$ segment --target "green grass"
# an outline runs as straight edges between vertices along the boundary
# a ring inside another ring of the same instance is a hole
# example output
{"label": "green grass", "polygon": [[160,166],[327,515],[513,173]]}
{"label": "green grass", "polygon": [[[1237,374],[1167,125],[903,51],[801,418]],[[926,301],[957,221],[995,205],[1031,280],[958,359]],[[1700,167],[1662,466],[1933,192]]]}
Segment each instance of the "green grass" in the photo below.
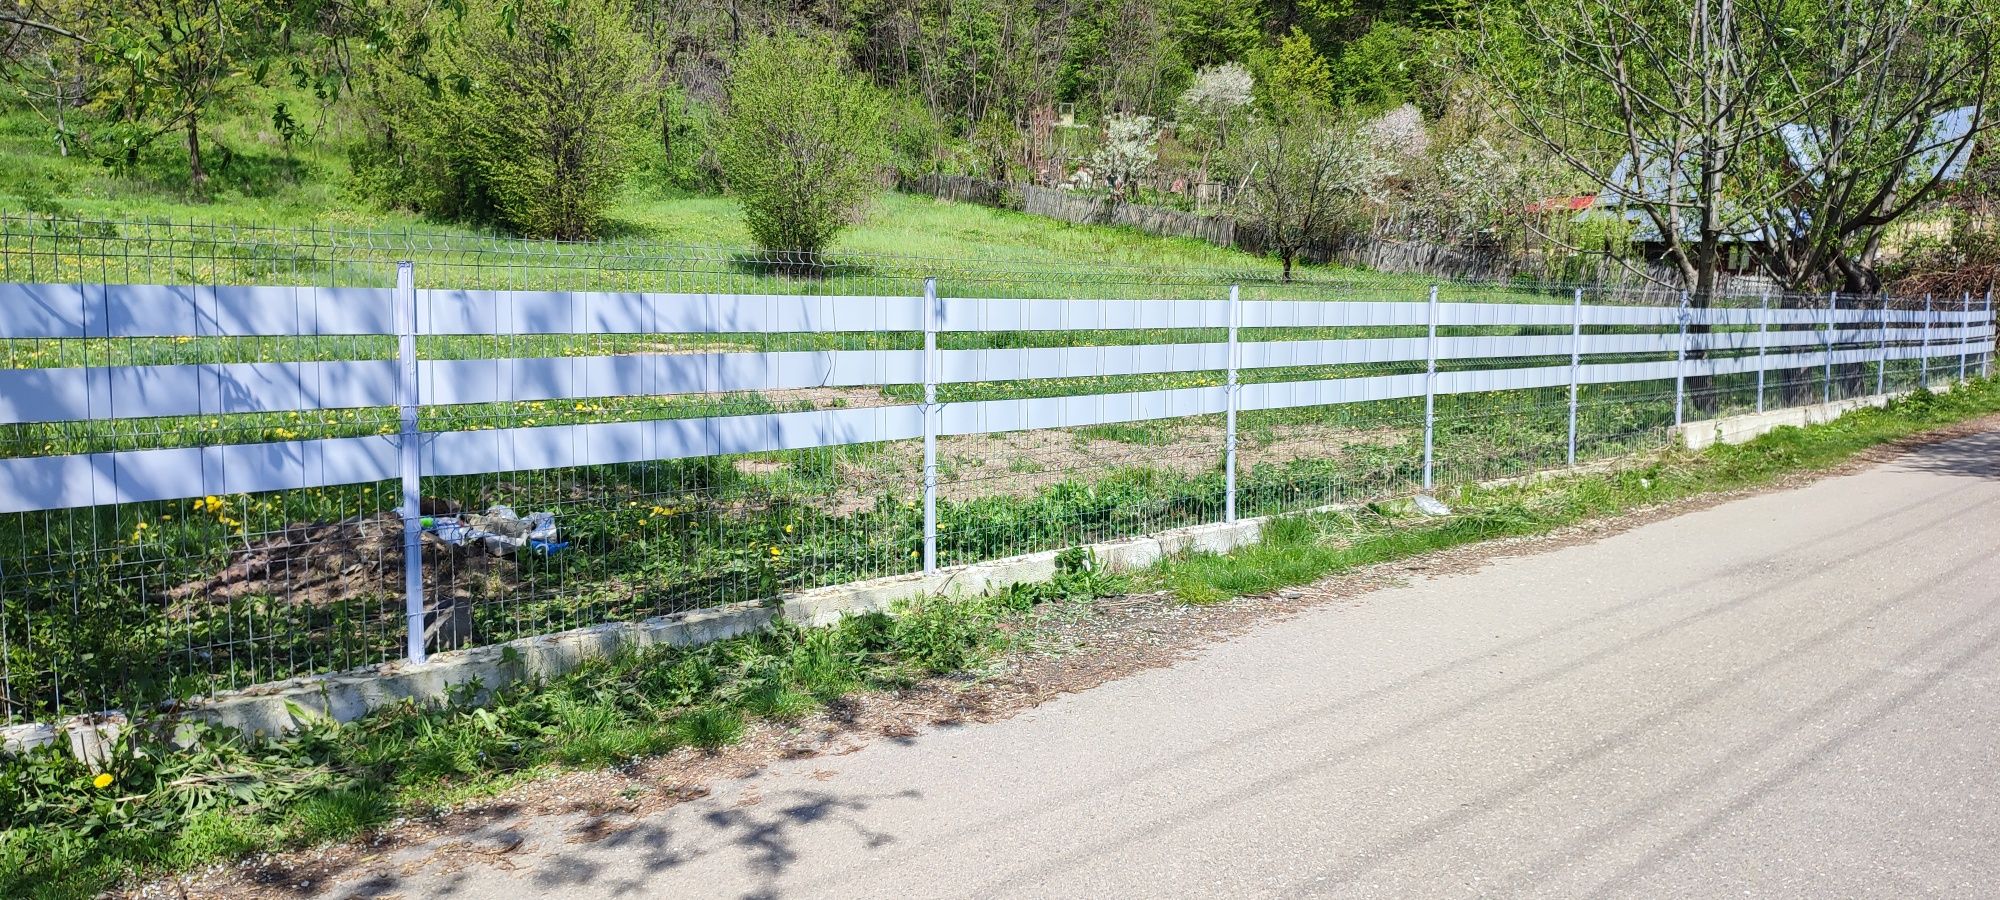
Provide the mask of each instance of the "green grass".
{"label": "green grass", "polygon": [[[336,113],[325,138],[288,150],[267,124],[270,106],[282,99],[296,109],[312,108],[309,97],[272,90],[255,92],[252,101],[209,127],[216,147],[228,147],[229,160],[212,159],[213,179],[209,196],[197,197],[186,182],[183,153],[169,140],[148,151],[134,170],[120,174],[80,155],[57,156],[44,122],[19,106],[0,106],[0,210],[47,212],[88,219],[193,222],[220,225],[423,231],[468,237],[481,235],[477,229],[424,221],[408,213],[382,209],[347,192],[349,171],[337,128],[348,127]],[[1228,269],[1274,275],[1275,263],[1197,241],[1149,236],[1132,229],[1073,225],[1018,213],[889,192],[880,194],[835,248],[850,253],[958,259],[976,256],[989,265],[1105,267],[1138,264],[1163,271]],[[699,247],[742,248],[753,246],[734,199],[692,194],[658,186],[644,169],[635,173],[611,211],[610,234],[617,238]]]}
{"label": "green grass", "polygon": [[[489,232],[384,209],[351,193],[346,150],[360,127],[341,107],[321,112],[309,94],[285,87],[251,89],[232,109],[211,117],[207,127],[211,183],[204,194],[190,189],[183,151],[171,140],[155,143],[133,167],[117,171],[83,155],[58,156],[45,121],[17,103],[0,101],[0,211],[99,221],[195,223],[223,227],[419,233],[428,241],[492,238]],[[1124,227],[1076,225],[1021,213],[884,191],[832,248],[840,254],[897,257],[932,274],[979,271],[943,289],[1005,296],[1061,296],[1048,290],[1057,285],[1091,285],[1110,295],[1158,295],[1157,281],[1195,281],[1201,296],[1222,297],[1220,285],[1245,280],[1246,298],[1282,294],[1277,261],[1189,239],[1157,237]],[[690,194],[662,185],[644,165],[634,172],[611,210],[608,234],[616,246],[652,245],[635,256],[658,256],[663,245],[739,250],[753,246],[734,199]],[[1335,267],[1304,267],[1303,280],[1376,295],[1418,300],[1427,281]],[[678,267],[679,282],[735,283],[738,288],[755,276],[724,252]],[[279,102],[309,116],[313,134],[289,148],[268,123]],[[231,268],[203,267],[202,248],[180,247],[189,257],[168,268],[181,280],[236,279]],[[325,263],[281,252],[264,260],[267,274],[304,273]],[[341,273],[348,280],[382,279],[379,267]],[[515,246],[501,255],[540,257],[545,250]],[[1565,297],[1527,291],[1521,296],[1566,303]],[[864,293],[869,286],[851,277],[836,280]],[[898,273],[893,280],[907,293],[910,279]]]}
{"label": "green grass", "polygon": [[1719,445],[1699,453],[1671,449],[1643,463],[1602,473],[1551,477],[1528,484],[1491,487],[1467,486],[1440,494],[1454,514],[1436,518],[1424,516],[1406,502],[1374,503],[1350,509],[1274,519],[1261,543],[1225,555],[1195,554],[1168,560],[1147,575],[1147,583],[1191,603],[1210,603],[1306,583],[1354,568],[1496,538],[1535,535],[1580,522],[1709,493],[1767,485],[1783,475],[1825,469],[1879,444],[2000,410],[2000,380],[1986,379],[1943,395],[1920,391],[1878,409],[1859,409],[1829,423],[1803,428],[1784,427],[1742,445]]}
{"label": "green grass", "polygon": [[[894,618],[874,613],[819,631],[784,625],[771,632],[687,649],[641,651],[590,664],[546,683],[517,685],[474,704],[469,690],[444,706],[394,706],[342,727],[321,721],[280,742],[260,744],[224,730],[198,729],[188,750],[168,749],[137,731],[125,732],[100,774],[53,747],[0,761],[0,897],[88,898],[124,879],[170,872],[266,849],[307,846],[362,834],[400,815],[422,815],[446,804],[488,796],[524,780],[562,769],[605,767],[686,747],[709,752],[740,741],[752,718],[791,722],[853,691],[893,688],[933,673],[963,671],[996,653],[1007,637],[997,625],[1000,615],[1026,607],[1010,594],[1004,601],[932,599]],[[1091,584],[1107,591],[1120,583],[1101,579]]]}

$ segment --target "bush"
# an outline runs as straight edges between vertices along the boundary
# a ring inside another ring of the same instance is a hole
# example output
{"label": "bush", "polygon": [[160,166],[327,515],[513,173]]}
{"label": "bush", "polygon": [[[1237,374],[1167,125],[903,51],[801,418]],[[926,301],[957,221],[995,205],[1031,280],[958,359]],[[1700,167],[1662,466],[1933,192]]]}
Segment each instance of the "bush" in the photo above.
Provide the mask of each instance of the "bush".
{"label": "bush", "polygon": [[728,85],[729,113],[718,147],[729,190],[740,199],[750,235],[766,250],[797,255],[796,262],[806,266],[851,222],[874,189],[876,168],[884,162],[883,105],[872,86],[846,69],[844,51],[827,39],[784,32],[751,41],[734,59]]}
{"label": "bush", "polygon": [[[603,231],[605,212],[635,162],[653,104],[647,98],[641,78],[642,48],[611,0],[525,0],[511,19],[497,6],[470,6],[458,28],[444,28],[421,60],[382,61],[374,71],[366,112],[377,136],[354,155],[359,189],[386,205],[411,207],[432,218],[496,225],[525,236],[573,239],[594,237]],[[429,13],[411,13],[411,27],[421,27]]]}

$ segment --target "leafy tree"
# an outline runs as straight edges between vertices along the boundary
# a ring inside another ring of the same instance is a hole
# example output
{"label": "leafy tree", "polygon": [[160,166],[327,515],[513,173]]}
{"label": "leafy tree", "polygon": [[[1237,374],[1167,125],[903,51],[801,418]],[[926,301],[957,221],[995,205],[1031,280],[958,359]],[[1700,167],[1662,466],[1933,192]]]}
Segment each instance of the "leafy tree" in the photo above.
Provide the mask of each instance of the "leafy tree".
{"label": "leafy tree", "polygon": [[1422,33],[1407,26],[1388,22],[1378,22],[1374,27],[1343,48],[1330,65],[1330,72],[1336,93],[1345,104],[1368,107],[1381,107],[1408,99],[1413,92],[1418,71],[1427,55]]}
{"label": "leafy tree", "polygon": [[1106,122],[1104,143],[1092,154],[1091,165],[1114,189],[1121,198],[1130,197],[1134,182],[1152,168],[1158,159],[1157,144],[1160,132],[1150,116],[1113,116]]}
{"label": "leafy tree", "polygon": [[1267,118],[1238,144],[1238,167],[1249,174],[1236,201],[1236,219],[1259,230],[1268,248],[1278,255],[1283,268],[1282,278],[1289,282],[1297,258],[1308,249],[1325,244],[1350,225],[1364,203],[1380,196],[1395,168],[1387,157],[1372,149],[1363,133],[1337,124],[1323,106],[1306,104]]}
{"label": "leafy tree", "polygon": [[187,148],[189,180],[197,191],[205,189],[209,174],[203,153],[202,127],[207,114],[268,74],[270,43],[284,22],[283,10],[267,0],[111,0],[76,5],[76,31],[83,37],[94,75],[90,107],[119,123],[114,145],[99,148],[124,164],[137,161],[139,152],[159,136],[179,131]]}
{"label": "leafy tree", "polygon": [[633,166],[656,106],[646,94],[640,47],[615,0],[521,0],[517,6],[469,9],[463,19],[420,7],[405,24],[438,34],[418,66],[381,64],[371,111],[380,139],[358,159],[368,191],[391,202],[414,207],[432,217],[494,224],[528,236],[581,240],[602,233],[605,212]]}
{"label": "leafy tree", "polygon": [[826,38],[784,31],[752,40],[735,56],[728,81],[728,116],[721,133],[719,150],[729,190],[741,201],[748,229],[761,248],[801,256],[808,266],[854,218],[875,188],[876,168],[884,161],[883,104],[873,87],[847,69],[843,52]]}
{"label": "leafy tree", "polygon": [[1228,149],[1230,136],[1247,116],[1254,96],[1254,80],[1247,70],[1234,62],[1202,68],[1176,103],[1177,137],[1200,152],[1199,177],[1204,181],[1209,177],[1211,156],[1215,151]]}
{"label": "leafy tree", "polygon": [[[1784,0],[1670,0],[1636,5],[1623,0],[1523,0],[1516,9],[1492,13],[1483,23],[1478,61],[1504,97],[1516,127],[1645,223],[1699,306],[1717,291],[1725,250],[1746,243],[1788,287],[1836,285],[1855,292],[1875,289],[1871,260],[1883,230],[1936,195],[1950,160],[1968,152],[1981,132],[1992,126],[1993,59],[2000,18],[1987,0],[1925,0],[1887,4],[1800,4]],[[1939,127],[1963,109],[1966,128]]]}
{"label": "leafy tree", "polygon": [[1240,60],[1263,39],[1259,0],[1173,0],[1168,5],[1173,21],[1173,36],[1187,62],[1194,66],[1210,67]]}
{"label": "leafy tree", "polygon": [[1304,32],[1295,27],[1285,35],[1275,47],[1254,51],[1248,59],[1259,88],[1258,100],[1261,108],[1269,115],[1289,115],[1296,111],[1326,106],[1331,101],[1334,84],[1328,64]]}

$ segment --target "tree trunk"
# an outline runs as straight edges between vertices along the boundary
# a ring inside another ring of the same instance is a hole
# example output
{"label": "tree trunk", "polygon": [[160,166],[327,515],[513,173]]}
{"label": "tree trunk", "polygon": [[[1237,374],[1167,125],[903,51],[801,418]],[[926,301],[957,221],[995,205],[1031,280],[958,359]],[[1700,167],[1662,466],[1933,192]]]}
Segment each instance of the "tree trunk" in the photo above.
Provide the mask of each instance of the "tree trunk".
{"label": "tree trunk", "polygon": [[1291,282],[1295,255],[1295,250],[1291,248],[1282,248],[1280,254],[1282,267],[1281,282],[1286,283]]}
{"label": "tree trunk", "polygon": [[[1712,308],[1719,292],[1722,249],[1719,231],[1704,226],[1696,256],[1696,278],[1689,299],[1689,312],[1696,317],[1686,327],[1690,343],[1703,342],[1712,329],[1702,312]],[[1720,405],[1714,394],[1713,379],[1704,375],[1687,377],[1684,381],[1688,410],[1699,416],[1712,412]],[[1689,349],[1684,356],[1693,369],[1707,356],[1706,349]]]}
{"label": "tree trunk", "polygon": [[208,180],[208,175],[203,165],[199,133],[198,117],[190,115],[186,125],[186,143],[188,148],[191,183],[198,193],[203,190]]}

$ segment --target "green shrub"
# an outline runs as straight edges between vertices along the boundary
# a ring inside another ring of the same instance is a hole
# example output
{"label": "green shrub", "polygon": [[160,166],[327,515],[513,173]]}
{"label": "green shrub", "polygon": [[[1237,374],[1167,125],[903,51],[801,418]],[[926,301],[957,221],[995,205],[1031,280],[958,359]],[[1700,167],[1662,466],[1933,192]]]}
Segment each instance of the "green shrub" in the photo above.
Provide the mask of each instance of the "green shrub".
{"label": "green shrub", "polygon": [[444,17],[440,12],[404,10],[409,28],[431,27],[436,35],[413,75],[410,60],[381,61],[374,67],[365,112],[375,136],[354,156],[358,189],[385,205],[410,207],[432,218],[501,226],[524,236],[578,239],[598,236],[605,227],[604,214],[637,159],[644,126],[655,112],[641,81],[642,48],[623,18],[622,8],[608,0],[524,0],[518,5],[469,5],[455,28],[425,21]]}
{"label": "green shrub", "polygon": [[770,37],[752,39],[734,58],[728,86],[729,114],[719,142],[719,153],[729,190],[741,200],[748,231],[763,249],[790,254],[792,267],[810,269],[816,258],[853,219],[875,189],[876,169],[884,162],[883,105],[872,85],[846,69],[844,51],[828,38],[783,31]]}
{"label": "green shrub", "polygon": [[982,638],[992,626],[992,614],[985,603],[977,601],[955,601],[938,598],[925,598],[909,603],[892,622],[893,639],[911,665],[923,673],[945,673],[969,668],[986,656],[986,642]]}

